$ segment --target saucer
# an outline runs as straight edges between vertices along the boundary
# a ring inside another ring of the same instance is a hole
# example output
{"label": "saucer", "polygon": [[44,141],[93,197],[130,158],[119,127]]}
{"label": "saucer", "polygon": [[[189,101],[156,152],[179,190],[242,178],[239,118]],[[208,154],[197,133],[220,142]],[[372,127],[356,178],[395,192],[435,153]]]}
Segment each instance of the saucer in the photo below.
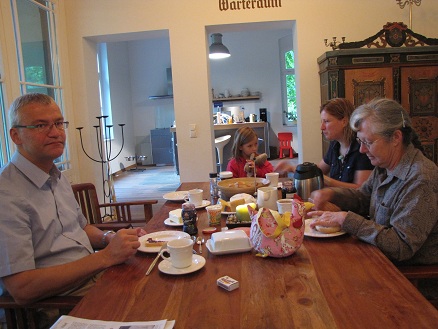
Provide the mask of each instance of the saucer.
{"label": "saucer", "polygon": [[211,203],[211,202],[207,200],[203,200],[201,205],[194,207],[197,209],[205,208],[206,207],[210,205]]}
{"label": "saucer", "polygon": [[164,224],[170,226],[183,226],[183,223],[177,223],[170,220],[170,218],[166,218],[168,219],[164,220]]}
{"label": "saucer", "polygon": [[189,267],[183,268],[174,268],[169,260],[163,260],[160,262],[158,266],[159,270],[163,273],[174,275],[181,275],[191,273],[199,270],[205,265],[206,261],[204,257],[197,255],[193,255],[192,259],[192,263]]}
{"label": "saucer", "polygon": [[188,194],[188,191],[176,191],[174,192],[170,192],[163,195],[163,197],[165,200],[172,201],[184,201]]}

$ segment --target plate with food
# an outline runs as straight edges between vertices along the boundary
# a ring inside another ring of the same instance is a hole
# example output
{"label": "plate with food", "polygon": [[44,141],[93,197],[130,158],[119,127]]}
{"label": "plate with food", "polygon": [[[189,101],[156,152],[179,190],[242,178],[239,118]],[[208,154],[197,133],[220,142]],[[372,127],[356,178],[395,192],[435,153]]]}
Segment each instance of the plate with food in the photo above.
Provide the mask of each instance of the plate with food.
{"label": "plate with food", "polygon": [[321,238],[325,238],[338,236],[346,234],[346,232],[341,230],[342,229],[338,226],[339,227],[334,227],[316,226],[313,230],[310,226],[311,221],[312,223],[312,219],[309,219],[305,221],[305,230],[304,234],[305,236]]}
{"label": "plate with food", "polygon": [[163,197],[165,200],[172,201],[185,201],[185,200],[188,196],[188,191],[173,191],[175,192],[170,192],[163,195]]}
{"label": "plate with food", "polygon": [[230,201],[226,201],[222,199],[217,200],[222,206],[222,214],[226,215],[235,214],[236,212],[236,207],[239,205],[251,203],[256,203],[257,201],[252,195],[245,193],[240,193],[235,195],[230,198]]}
{"label": "plate with food", "polygon": [[190,238],[190,235],[184,232],[178,231],[172,231],[161,231],[148,234],[144,235],[139,238],[140,246],[138,250],[142,252],[155,253],[159,252],[162,245],[171,240],[178,239],[186,238]]}

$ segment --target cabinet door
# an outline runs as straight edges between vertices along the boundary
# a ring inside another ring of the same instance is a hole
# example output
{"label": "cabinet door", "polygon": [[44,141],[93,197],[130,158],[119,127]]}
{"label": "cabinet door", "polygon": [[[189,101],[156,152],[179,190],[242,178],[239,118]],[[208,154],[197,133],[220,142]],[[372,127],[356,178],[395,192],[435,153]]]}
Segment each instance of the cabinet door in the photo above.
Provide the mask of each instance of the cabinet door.
{"label": "cabinet door", "polygon": [[393,98],[394,93],[393,90],[393,72],[392,68],[389,67],[385,68],[369,68],[345,70],[345,97],[351,101],[356,107],[369,101],[374,98],[379,97]]}
{"label": "cabinet door", "polygon": [[421,67],[405,67],[401,68],[401,104],[410,114],[414,129],[419,136],[426,153],[427,157],[438,164],[437,147],[438,149],[438,66],[423,66]]}

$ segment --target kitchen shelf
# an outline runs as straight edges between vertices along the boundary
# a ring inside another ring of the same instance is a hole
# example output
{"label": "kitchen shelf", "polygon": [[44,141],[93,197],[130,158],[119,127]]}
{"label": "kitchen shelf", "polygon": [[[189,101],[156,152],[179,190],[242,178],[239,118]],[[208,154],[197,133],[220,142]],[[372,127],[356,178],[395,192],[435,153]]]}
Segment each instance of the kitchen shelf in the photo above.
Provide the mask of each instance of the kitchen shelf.
{"label": "kitchen shelf", "polygon": [[162,99],[168,99],[173,98],[173,95],[160,95],[156,96],[150,96],[147,98],[151,100]]}
{"label": "kitchen shelf", "polygon": [[237,101],[254,100],[258,100],[262,97],[259,95],[257,96],[239,96],[224,98],[213,98],[213,102],[220,102]]}

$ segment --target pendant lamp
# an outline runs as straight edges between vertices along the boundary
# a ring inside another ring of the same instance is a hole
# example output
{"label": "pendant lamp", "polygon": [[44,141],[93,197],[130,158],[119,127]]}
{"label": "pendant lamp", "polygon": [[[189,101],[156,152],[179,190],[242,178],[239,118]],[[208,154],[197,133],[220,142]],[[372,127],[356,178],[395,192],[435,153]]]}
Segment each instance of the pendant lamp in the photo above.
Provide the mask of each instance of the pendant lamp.
{"label": "pendant lamp", "polygon": [[226,58],[231,56],[229,51],[227,47],[223,45],[222,40],[222,34],[219,33],[215,33],[211,35],[212,42],[209,48],[209,58],[212,59],[219,59]]}

